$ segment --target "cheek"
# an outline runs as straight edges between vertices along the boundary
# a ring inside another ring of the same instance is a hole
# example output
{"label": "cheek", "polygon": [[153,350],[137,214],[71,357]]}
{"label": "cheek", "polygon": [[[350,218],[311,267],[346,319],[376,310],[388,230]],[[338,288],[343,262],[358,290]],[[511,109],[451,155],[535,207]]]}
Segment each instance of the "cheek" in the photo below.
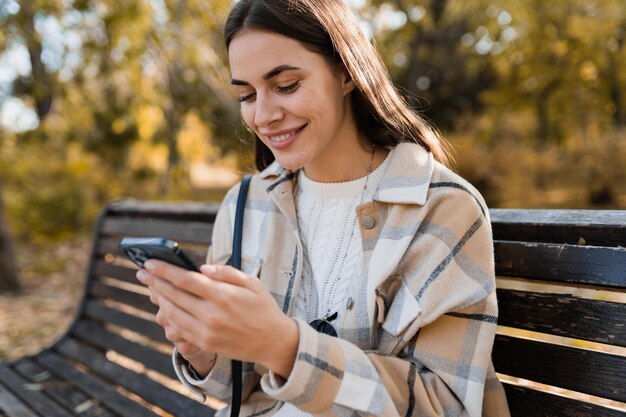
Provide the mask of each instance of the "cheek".
{"label": "cheek", "polygon": [[240,108],[240,112],[241,116],[245,123],[249,128],[253,129],[255,128],[254,123],[255,113],[254,109],[254,105],[251,103],[244,103],[246,104],[242,104]]}

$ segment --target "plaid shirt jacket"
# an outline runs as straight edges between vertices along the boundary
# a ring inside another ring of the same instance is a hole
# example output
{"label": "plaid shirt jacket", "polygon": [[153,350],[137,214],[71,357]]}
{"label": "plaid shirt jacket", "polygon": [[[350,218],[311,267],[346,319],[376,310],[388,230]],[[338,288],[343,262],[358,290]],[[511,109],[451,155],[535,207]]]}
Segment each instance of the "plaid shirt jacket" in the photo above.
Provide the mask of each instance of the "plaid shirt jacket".
{"label": "plaid shirt jacket", "polygon": [[[432,155],[416,144],[403,143],[398,145],[372,201],[357,208],[363,249],[362,273],[352,294],[354,304],[339,327],[337,338],[318,333],[306,323],[296,318],[300,334],[298,352],[292,373],[286,381],[255,364],[244,364],[244,400],[241,417],[272,416],[285,401],[315,416],[503,416],[510,416],[504,393],[493,369],[491,355],[497,320],[492,234],[487,209],[481,195],[467,182],[434,160]],[[302,276],[303,251],[298,232],[293,190],[297,175],[274,164],[252,178],[245,212],[242,263],[244,272],[258,276],[286,314],[291,315]],[[231,367],[229,358],[218,357],[215,367],[204,380],[198,381],[191,377],[181,356],[174,352],[174,362],[177,373],[186,386],[196,392],[229,402],[231,394]],[[233,223],[238,189],[237,185],[227,194],[216,220],[207,263],[227,263],[231,252]],[[228,416],[228,407],[219,411],[218,416]]]}

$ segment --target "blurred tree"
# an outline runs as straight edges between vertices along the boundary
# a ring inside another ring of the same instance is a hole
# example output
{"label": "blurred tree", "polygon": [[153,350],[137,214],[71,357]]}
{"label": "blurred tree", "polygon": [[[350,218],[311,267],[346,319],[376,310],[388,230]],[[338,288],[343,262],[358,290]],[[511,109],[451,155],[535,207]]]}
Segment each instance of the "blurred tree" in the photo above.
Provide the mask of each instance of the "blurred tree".
{"label": "blurred tree", "polygon": [[384,58],[396,83],[406,92],[409,100],[416,109],[420,110],[440,128],[453,129],[462,115],[478,113],[482,107],[480,94],[494,85],[496,75],[490,61],[483,57],[489,50],[477,52],[464,46],[468,36],[489,39],[492,43],[501,29],[485,11],[488,3],[479,0],[470,3],[456,0],[404,0],[384,1],[378,0],[364,10],[364,16],[369,21]]}
{"label": "blurred tree", "polygon": [[[523,115],[528,109],[533,113],[534,129],[524,126],[528,133],[524,137],[537,145],[544,146],[551,143],[559,145],[576,136],[587,138],[590,131],[597,131],[608,124],[612,118],[613,124],[618,126],[622,123],[624,111],[623,101],[625,85],[624,72],[619,70],[625,63],[623,29],[626,18],[626,3],[620,0],[590,0],[583,2],[572,2],[565,0],[556,0],[548,4],[539,0],[523,2],[510,2],[509,10],[512,16],[511,32],[515,36],[502,53],[491,58],[499,74],[499,82],[491,92],[483,97],[492,115],[505,113]],[[497,129],[503,128],[506,134],[511,134],[511,128],[500,125]],[[501,115],[493,118],[496,124],[501,121]]]}
{"label": "blurred tree", "polygon": [[[16,13],[11,13],[1,10],[0,17],[3,26],[11,29],[3,32],[2,52],[17,41],[26,45],[31,68],[30,74],[16,79],[13,86],[12,96],[28,100],[35,108],[40,124],[48,117],[53,103],[55,86],[55,75],[45,68],[43,60],[43,49],[41,36],[36,30],[37,10],[45,10],[48,14],[53,15],[59,12],[60,1],[38,2],[25,2],[21,3]],[[20,287],[19,278],[17,272],[12,240],[4,213],[4,191],[3,182],[0,182],[0,291],[17,291]],[[46,137],[45,130],[41,129],[42,138]]]}
{"label": "blurred tree", "polygon": [[2,193],[0,193],[0,293],[7,292],[15,292],[20,290],[21,286],[17,272],[12,239],[8,229],[4,212],[4,203]]}
{"label": "blurred tree", "polygon": [[227,0],[214,1],[209,5],[203,1],[168,0],[163,4],[161,20],[152,33],[148,46],[153,61],[161,73],[161,77],[156,78],[153,87],[161,96],[162,107],[165,115],[165,122],[156,134],[155,139],[167,143],[167,165],[160,183],[160,193],[167,193],[171,182],[182,168],[180,164],[179,135],[185,119],[191,113],[197,114],[214,132],[213,139],[223,152],[241,149],[240,143],[233,140],[233,133],[238,125],[238,110],[231,92],[226,91],[226,69],[221,37],[221,27],[231,3]]}
{"label": "blurred tree", "polygon": [[623,11],[621,23],[615,27],[613,36],[608,39],[606,43],[606,58],[607,62],[602,77],[606,81],[609,92],[609,96],[613,105],[612,113],[614,124],[618,127],[626,127],[626,95],[624,91],[623,69],[626,64],[626,59],[623,58],[626,56],[626,11]]}

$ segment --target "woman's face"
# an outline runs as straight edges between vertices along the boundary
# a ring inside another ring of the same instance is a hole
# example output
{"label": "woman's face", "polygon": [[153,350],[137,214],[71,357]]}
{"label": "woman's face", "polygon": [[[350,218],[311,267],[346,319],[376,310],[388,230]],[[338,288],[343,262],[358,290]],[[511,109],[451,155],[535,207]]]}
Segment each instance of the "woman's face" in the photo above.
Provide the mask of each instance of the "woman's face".
{"label": "woman's face", "polygon": [[326,180],[335,165],[341,162],[359,144],[350,106],[349,95],[353,88],[353,83],[342,70],[331,64],[321,55],[310,51],[296,40],[266,31],[250,30],[241,33],[234,38],[229,47],[229,58],[232,75],[232,83],[240,93],[241,113],[245,122],[269,148],[282,166],[292,170],[304,167],[308,176],[319,181]]}

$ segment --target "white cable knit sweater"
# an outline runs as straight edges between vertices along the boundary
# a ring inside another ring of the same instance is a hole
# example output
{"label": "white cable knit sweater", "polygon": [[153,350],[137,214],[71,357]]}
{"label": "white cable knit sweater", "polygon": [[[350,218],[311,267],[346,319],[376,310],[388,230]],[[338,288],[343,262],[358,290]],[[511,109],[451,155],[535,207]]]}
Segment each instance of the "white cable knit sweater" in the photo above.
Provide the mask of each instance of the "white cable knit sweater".
{"label": "white cable knit sweater", "polygon": [[[309,321],[337,312],[339,316],[330,323],[337,328],[345,316],[347,303],[361,270],[363,257],[356,209],[359,205],[371,201],[390,159],[388,155],[384,162],[367,177],[367,188],[364,192],[366,177],[344,183],[322,183],[313,181],[306,177],[302,169],[299,174],[296,201],[299,231],[304,251],[303,275],[294,309],[293,316]],[[285,404],[274,417],[306,417],[310,416],[290,404]]]}

